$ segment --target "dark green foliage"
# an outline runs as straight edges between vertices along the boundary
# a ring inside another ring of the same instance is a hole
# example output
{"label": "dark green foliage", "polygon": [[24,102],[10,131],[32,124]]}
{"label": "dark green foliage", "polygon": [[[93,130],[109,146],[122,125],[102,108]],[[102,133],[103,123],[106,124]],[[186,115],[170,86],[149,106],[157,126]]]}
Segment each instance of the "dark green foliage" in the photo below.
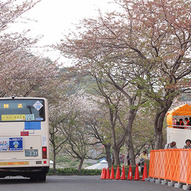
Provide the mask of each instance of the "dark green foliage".
{"label": "dark green foliage", "polygon": [[54,173],[52,168],[50,169],[48,174],[51,175],[101,175],[101,170],[95,169],[96,170],[88,169],[82,169],[80,173],[77,169],[73,168],[64,168],[62,169],[60,168],[56,170],[56,173]]}

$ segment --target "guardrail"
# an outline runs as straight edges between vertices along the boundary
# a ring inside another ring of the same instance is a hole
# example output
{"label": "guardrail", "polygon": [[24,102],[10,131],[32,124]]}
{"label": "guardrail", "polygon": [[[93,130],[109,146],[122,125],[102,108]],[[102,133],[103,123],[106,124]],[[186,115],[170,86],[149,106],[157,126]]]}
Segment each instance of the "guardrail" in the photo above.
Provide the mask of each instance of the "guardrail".
{"label": "guardrail", "polygon": [[150,154],[149,176],[149,177],[153,178],[157,178],[161,179],[168,180],[185,183],[187,184],[191,184],[191,149],[167,149],[163,150],[152,150]]}

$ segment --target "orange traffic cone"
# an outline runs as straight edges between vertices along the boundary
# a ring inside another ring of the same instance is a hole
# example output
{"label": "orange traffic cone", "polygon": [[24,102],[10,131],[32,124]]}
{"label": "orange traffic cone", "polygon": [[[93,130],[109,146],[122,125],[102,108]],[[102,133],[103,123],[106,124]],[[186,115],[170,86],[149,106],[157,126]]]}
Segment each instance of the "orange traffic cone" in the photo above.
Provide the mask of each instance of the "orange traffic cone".
{"label": "orange traffic cone", "polygon": [[111,172],[110,179],[115,179],[114,174],[114,170],[112,165]]}
{"label": "orange traffic cone", "polygon": [[117,166],[116,177],[115,179],[118,180],[120,179],[120,173],[119,166]]}
{"label": "orange traffic cone", "polygon": [[134,180],[140,180],[139,174],[138,163],[136,166],[135,173]]}
{"label": "orange traffic cone", "polygon": [[109,166],[107,169],[106,175],[106,179],[110,179],[110,175]]}
{"label": "orange traffic cone", "polygon": [[101,179],[106,179],[106,168],[103,168],[102,171],[101,175]]}
{"label": "orange traffic cone", "polygon": [[129,167],[129,168],[127,180],[132,180],[133,179],[132,174],[132,169],[130,164]]}
{"label": "orange traffic cone", "polygon": [[125,174],[125,169],[123,165],[122,172],[120,179],[123,180],[125,180],[126,179]]}
{"label": "orange traffic cone", "polygon": [[147,173],[147,167],[145,162],[143,172],[142,181],[145,181],[145,178],[148,178]]}

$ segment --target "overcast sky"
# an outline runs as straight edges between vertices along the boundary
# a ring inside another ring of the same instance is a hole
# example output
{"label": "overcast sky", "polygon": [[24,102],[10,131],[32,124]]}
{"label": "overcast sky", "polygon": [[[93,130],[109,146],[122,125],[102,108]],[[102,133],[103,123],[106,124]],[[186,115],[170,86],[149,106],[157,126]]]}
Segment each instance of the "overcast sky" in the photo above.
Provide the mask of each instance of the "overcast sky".
{"label": "overcast sky", "polygon": [[[24,24],[19,24],[17,29],[16,25],[14,30],[21,30],[30,28],[31,30],[30,35],[33,37],[39,36],[43,36],[39,44],[40,45],[52,44],[57,42],[64,37],[63,36],[69,32],[69,29],[75,29],[74,24],[80,23],[78,22],[84,18],[93,17],[98,16],[98,8],[103,12],[109,11],[114,9],[114,5],[108,4],[112,0],[41,0],[41,2],[37,4],[34,8],[29,11],[24,15],[32,19],[38,21],[36,22],[32,21]],[[54,59],[60,55],[54,52],[47,53],[44,55],[48,55]]]}
{"label": "overcast sky", "polygon": [[98,15],[98,11],[96,10],[100,9],[104,11],[108,10],[109,6],[107,3],[110,0],[43,0],[38,4],[31,10],[27,13],[27,15],[34,19],[38,21],[38,22],[32,24],[34,34],[35,33],[40,33],[45,36],[46,42],[54,42],[60,39],[62,33],[68,32],[68,28],[71,28],[73,23],[77,23],[82,19],[86,17],[92,17]]}

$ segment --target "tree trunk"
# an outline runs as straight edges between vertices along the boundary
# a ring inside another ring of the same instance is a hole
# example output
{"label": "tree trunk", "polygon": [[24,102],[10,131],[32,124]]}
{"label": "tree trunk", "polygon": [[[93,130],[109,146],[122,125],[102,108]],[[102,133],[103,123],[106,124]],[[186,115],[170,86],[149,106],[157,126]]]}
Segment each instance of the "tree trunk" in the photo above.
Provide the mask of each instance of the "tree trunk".
{"label": "tree trunk", "polygon": [[111,145],[110,144],[108,145],[104,145],[106,153],[106,157],[108,164],[109,169],[112,165],[111,154],[110,148],[111,150]]}
{"label": "tree trunk", "polygon": [[80,158],[80,162],[78,167],[78,171],[81,172],[82,167],[84,160],[84,158]]}
{"label": "tree trunk", "polygon": [[132,141],[132,135],[129,133],[127,136],[127,145],[129,153],[129,157],[130,163],[131,165],[135,165],[135,158],[134,149]]}
{"label": "tree trunk", "polygon": [[134,148],[132,138],[132,130],[133,124],[136,114],[137,110],[131,109],[129,113],[128,125],[127,130],[128,131],[127,136],[127,146],[129,151],[130,163],[131,165],[135,165],[135,159]]}
{"label": "tree trunk", "polygon": [[115,164],[114,153],[112,153],[112,166]]}
{"label": "tree trunk", "polygon": [[113,146],[114,156],[114,160],[116,165],[120,165],[120,161],[119,156],[120,148],[116,147],[118,146]]}
{"label": "tree trunk", "polygon": [[155,149],[161,149],[163,148],[162,144],[163,146],[163,137],[162,128],[157,126],[155,126]]}
{"label": "tree trunk", "polygon": [[55,143],[54,142],[52,143],[53,149],[53,172],[56,173],[56,152]]}
{"label": "tree trunk", "polygon": [[155,149],[163,149],[163,124],[165,116],[172,103],[170,100],[169,104],[166,104],[166,107],[161,109],[161,108],[157,110],[160,111],[156,113],[155,120],[155,124],[154,122],[155,126]]}
{"label": "tree trunk", "polygon": [[53,172],[56,173],[56,154],[54,149],[53,156]]}

